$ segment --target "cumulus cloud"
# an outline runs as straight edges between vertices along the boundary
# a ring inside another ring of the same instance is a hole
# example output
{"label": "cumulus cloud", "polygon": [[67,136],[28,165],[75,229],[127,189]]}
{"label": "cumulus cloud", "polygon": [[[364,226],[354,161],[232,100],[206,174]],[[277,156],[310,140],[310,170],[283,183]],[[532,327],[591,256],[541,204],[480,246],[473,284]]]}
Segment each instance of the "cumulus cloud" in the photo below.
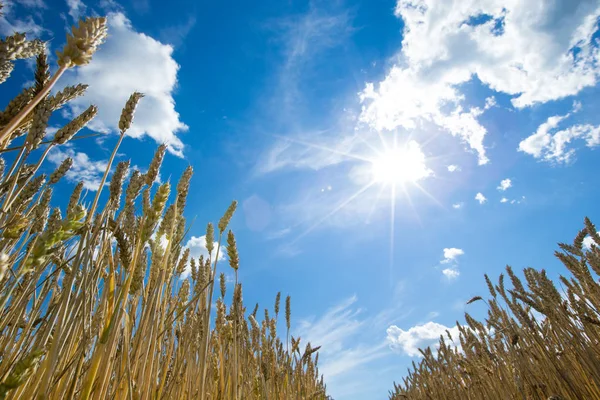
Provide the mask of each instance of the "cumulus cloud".
{"label": "cumulus cloud", "polygon": [[501,191],[505,191],[512,186],[512,184],[511,179],[506,178],[508,179],[501,180],[500,185],[496,188]]}
{"label": "cumulus cloud", "polygon": [[449,165],[447,168],[449,172],[454,172],[461,171],[461,168],[459,166],[455,165]]}
{"label": "cumulus cloud", "polygon": [[443,248],[443,255],[444,257],[440,264],[455,264],[451,266],[443,269],[442,273],[447,279],[451,281],[456,279],[459,277],[460,273],[458,269],[457,260],[460,256],[464,255],[464,251],[459,248]]}
{"label": "cumulus cloud", "polygon": [[455,209],[459,209],[463,207],[464,205],[464,203],[460,202],[461,203],[456,203],[451,206]]}
{"label": "cumulus cloud", "polygon": [[546,2],[542,8],[539,3],[523,0],[506,1],[502,0],[397,0],[396,15],[404,21],[404,32],[399,63],[393,66],[384,80],[377,84],[369,83],[360,95],[364,105],[361,119],[376,129],[415,128],[420,121],[431,122],[460,138],[478,156],[479,164],[488,163],[484,145],[484,138],[487,132],[478,119],[482,112],[496,104],[492,99],[487,100],[482,109],[475,107],[466,110],[462,103],[465,99],[458,86],[476,78],[491,89],[511,96],[512,106],[519,108],[575,95],[584,88],[594,86],[598,80],[600,53],[592,42],[600,12],[600,6],[596,0]]}
{"label": "cumulus cloud", "polygon": [[436,351],[439,347],[440,336],[443,336],[446,344],[450,346],[457,347],[447,336],[446,331],[449,331],[454,340],[458,340],[459,334],[458,327],[447,327],[441,324],[430,321],[424,324],[414,326],[405,331],[397,326],[392,324],[387,330],[387,342],[392,349],[411,357],[420,356],[419,348],[424,349],[430,347]]}
{"label": "cumulus cloud", "polygon": [[176,86],[179,66],[172,56],[173,48],[135,30],[127,17],[121,11],[108,14],[109,35],[105,43],[101,46],[90,64],[84,68],[78,68],[68,72],[61,81],[64,86],[83,82],[90,85],[86,95],[68,104],[74,115],[92,103],[99,107],[98,115],[88,127],[99,132],[116,132],[121,111],[127,99],[134,90],[146,94],[140,102],[136,111],[134,123],[127,135],[138,138],[147,135],[159,143],[166,143],[171,153],[182,156],[184,146],[177,134],[187,130],[187,126],[180,120],[179,115],[175,110],[175,102],[173,96]]}
{"label": "cumulus cloud", "polygon": [[507,203],[509,200],[507,198],[503,197],[504,198],[501,198],[500,202],[503,203]]}
{"label": "cumulus cloud", "polygon": [[535,158],[550,162],[563,163],[567,163],[572,160],[576,150],[570,147],[571,142],[576,139],[581,139],[585,141],[585,145],[591,148],[600,145],[600,126],[595,126],[587,124],[576,124],[561,130],[555,131],[561,123],[571,116],[570,113],[562,116],[560,115],[549,117],[546,122],[540,125],[535,133],[520,142],[518,150],[533,156]]}
{"label": "cumulus cloud", "polygon": [[[194,258],[198,258],[202,256],[206,259],[209,255],[206,245],[206,235],[198,237],[193,236],[189,239],[185,246],[185,247],[190,249],[190,256]],[[222,243],[219,253],[219,261],[225,258],[226,247]],[[212,254],[214,258],[217,246],[215,242],[215,247]]]}
{"label": "cumulus cloud", "polygon": [[457,257],[464,255],[464,251],[462,249],[458,248],[444,248],[443,251],[444,256],[444,260],[442,260],[442,263],[448,263],[456,261]]}
{"label": "cumulus cloud", "polygon": [[480,192],[476,194],[475,199],[476,200],[481,204],[484,204],[487,200],[487,198]]}
{"label": "cumulus cloud", "polygon": [[83,181],[85,189],[96,191],[99,187],[104,173],[108,165],[106,160],[101,160],[97,161],[93,160],[85,153],[76,151],[72,148],[62,146],[64,148],[53,148],[48,155],[47,160],[57,166],[61,164],[63,160],[70,156],[73,160],[73,164],[69,171],[66,173],[65,178],[72,182],[76,182]]}
{"label": "cumulus cloud", "polygon": [[450,280],[454,280],[458,278],[460,274],[460,273],[457,268],[453,267],[454,268],[447,268],[443,270],[442,271],[442,272],[447,279]]}

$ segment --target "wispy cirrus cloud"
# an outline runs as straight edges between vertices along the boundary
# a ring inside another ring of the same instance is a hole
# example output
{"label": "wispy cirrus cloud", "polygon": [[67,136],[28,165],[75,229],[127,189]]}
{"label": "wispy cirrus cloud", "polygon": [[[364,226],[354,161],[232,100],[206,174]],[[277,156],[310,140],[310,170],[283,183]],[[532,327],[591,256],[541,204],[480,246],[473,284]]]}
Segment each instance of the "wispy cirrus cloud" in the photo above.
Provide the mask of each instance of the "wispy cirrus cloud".
{"label": "wispy cirrus cloud", "polygon": [[[376,334],[390,324],[390,320],[403,319],[398,307],[383,310],[378,313],[367,315],[365,311],[357,306],[358,298],[354,295],[339,302],[328,309],[320,316],[301,320],[294,330],[294,336],[299,335],[305,345],[308,340],[312,346],[323,346],[319,352],[319,368],[327,382],[329,392],[335,397],[364,392],[368,393],[370,389],[370,383],[376,378],[377,372],[368,366],[391,353],[384,337],[378,339]],[[357,377],[356,371],[360,371]]]}
{"label": "wispy cirrus cloud", "polygon": [[344,44],[353,31],[352,22],[353,16],[339,1],[327,2],[310,0],[307,12],[269,21],[266,28],[274,34],[273,42],[281,46],[282,59],[275,94],[272,100],[275,107],[286,116],[290,116],[303,98],[303,94],[300,87],[302,75],[310,71],[317,59],[329,50]]}

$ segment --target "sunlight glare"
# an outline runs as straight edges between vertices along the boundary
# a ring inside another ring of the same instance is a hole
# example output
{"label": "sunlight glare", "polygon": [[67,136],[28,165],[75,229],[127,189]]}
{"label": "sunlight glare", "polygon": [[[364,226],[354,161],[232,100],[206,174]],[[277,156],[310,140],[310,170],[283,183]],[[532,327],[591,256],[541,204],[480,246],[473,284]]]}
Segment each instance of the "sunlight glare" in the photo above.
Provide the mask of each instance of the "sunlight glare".
{"label": "sunlight glare", "polygon": [[374,181],[379,183],[390,184],[416,182],[431,175],[433,173],[426,165],[426,158],[418,143],[414,141],[410,141],[403,147],[388,148],[377,158],[372,160],[371,171]]}

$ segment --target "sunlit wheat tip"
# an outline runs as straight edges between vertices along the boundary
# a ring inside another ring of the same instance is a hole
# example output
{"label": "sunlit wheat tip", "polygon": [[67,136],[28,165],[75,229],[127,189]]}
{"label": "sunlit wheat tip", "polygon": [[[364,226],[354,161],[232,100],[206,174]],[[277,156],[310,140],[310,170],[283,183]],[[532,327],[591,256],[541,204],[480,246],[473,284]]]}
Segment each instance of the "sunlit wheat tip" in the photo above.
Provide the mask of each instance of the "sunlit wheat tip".
{"label": "sunlit wheat tip", "polygon": [[233,232],[229,229],[227,237],[227,253],[230,265],[233,269],[237,271],[239,267],[239,258],[236,241]]}
{"label": "sunlit wheat tip", "polygon": [[233,201],[226,211],[222,218],[220,220],[218,224],[218,228],[220,233],[223,233],[227,227],[236,209],[237,205],[237,201]]}
{"label": "sunlit wheat tip", "polygon": [[129,161],[123,161],[118,163],[109,185],[109,200],[113,209],[118,209],[119,207],[122,190],[123,182],[128,171],[130,163]]}
{"label": "sunlit wheat tip", "polygon": [[144,183],[144,178],[142,174],[141,174],[139,170],[134,170],[129,180],[129,183],[126,190],[126,204],[133,204],[134,200],[138,197]]}
{"label": "sunlit wheat tip", "polygon": [[73,212],[72,211],[78,203],[82,192],[84,187],[84,184],[81,180],[76,186],[71,194],[67,208],[67,213]]}
{"label": "sunlit wheat tip", "polygon": [[205,237],[206,247],[209,255],[213,255],[212,254],[214,247],[214,228],[212,224],[213,223],[208,223],[207,226],[206,236]]}
{"label": "sunlit wheat tip", "polygon": [[50,232],[55,232],[59,227],[61,223],[62,217],[62,215],[59,207],[54,207],[51,212],[49,218],[48,217],[47,230]]}
{"label": "sunlit wheat tip", "polygon": [[81,66],[89,63],[98,46],[103,42],[107,34],[107,21],[105,17],[96,17],[92,18],[87,18],[79,23],[78,27],[73,26],[71,30],[71,34],[67,36],[67,42],[61,51],[57,51],[58,63],[61,67],[70,68],[74,66]]}
{"label": "sunlit wheat tip", "polygon": [[276,296],[274,308],[275,313],[276,317],[278,316],[280,309],[281,292],[278,292]]}
{"label": "sunlit wheat tip", "polygon": [[160,168],[162,164],[167,146],[165,144],[161,144],[156,151],[152,160],[145,175],[146,184],[150,186],[154,183],[158,176]]}
{"label": "sunlit wheat tip", "polygon": [[219,278],[219,282],[221,297],[224,298],[226,293],[226,278],[224,273],[222,272],[221,271]]}
{"label": "sunlit wheat tip", "polygon": [[52,110],[56,110],[60,108],[68,102],[83,95],[87,89],[89,85],[82,84],[78,84],[74,86],[67,86],[61,91],[52,96],[48,99],[50,106]]}
{"label": "sunlit wheat tip", "polygon": [[[196,265],[196,260],[192,257],[190,260],[190,274],[193,280],[197,281],[198,279],[198,271]],[[200,264],[202,268],[202,261]]]}
{"label": "sunlit wheat tip", "polygon": [[138,92],[133,92],[130,96],[125,105],[122,111],[118,126],[121,132],[121,133],[125,133],[130,127],[133,121],[134,115],[135,110],[139,101],[144,95]]}
{"label": "sunlit wheat tip", "polygon": [[16,33],[13,35],[8,37],[4,40],[0,40],[0,60],[5,60],[10,61],[18,59],[23,59],[32,57],[45,51],[45,43],[37,39],[28,42],[24,33]]}
{"label": "sunlit wheat tip", "polygon": [[43,139],[48,123],[49,118],[51,113],[51,110],[47,101],[41,101],[35,109],[31,126],[29,130],[29,134],[27,136],[27,145],[29,149],[35,149],[39,146]]}
{"label": "sunlit wheat tip", "polygon": [[70,157],[66,157],[61,163],[52,173],[49,178],[48,184],[53,185],[60,181],[65,174],[69,171],[73,164],[73,159]]}
{"label": "sunlit wheat tip", "polygon": [[44,192],[38,204],[36,205],[34,218],[31,230],[32,233],[38,233],[42,231],[45,227],[48,220],[50,209],[49,205],[52,195],[52,189],[48,187]]}
{"label": "sunlit wheat tip", "polygon": [[1,61],[0,64],[0,84],[5,82],[10,76],[14,68],[14,64],[12,62],[8,61]]}
{"label": "sunlit wheat tip", "polygon": [[142,192],[142,211],[143,215],[146,215],[151,212],[150,190],[147,186]]}
{"label": "sunlit wheat tip", "polygon": [[147,252],[144,250],[135,268],[130,289],[130,294],[135,294],[143,287],[144,276],[148,262],[147,257]]}
{"label": "sunlit wheat tip", "polygon": [[39,190],[46,181],[46,175],[42,174],[34,178],[25,185],[15,200],[15,204],[18,206],[28,203],[31,199]]}
{"label": "sunlit wheat tip", "polygon": [[149,236],[151,234],[164,210],[170,191],[170,184],[166,182],[158,188],[151,205],[147,213],[146,218],[144,229],[144,234]]}
{"label": "sunlit wheat tip", "polygon": [[175,221],[175,205],[171,204],[167,209],[157,231],[157,237],[161,237],[166,234],[168,236],[170,235],[171,229]]}
{"label": "sunlit wheat tip", "polygon": [[49,81],[50,77],[49,67],[47,61],[47,56],[45,52],[40,52],[36,58],[36,69],[34,77],[35,77],[35,82],[34,89],[36,94],[42,91],[42,90],[46,85]]}
{"label": "sunlit wheat tip", "polygon": [[185,208],[187,196],[188,196],[190,181],[193,174],[193,168],[189,165],[185,170],[177,185],[177,197],[176,201],[177,207],[179,214],[182,214]]}
{"label": "sunlit wheat tip", "polygon": [[80,130],[87,125],[89,121],[93,119],[96,115],[98,110],[96,106],[91,105],[82,113],[63,127],[57,131],[53,139],[55,144],[64,144],[69,140]]}
{"label": "sunlit wheat tip", "polygon": [[189,259],[190,253],[190,249],[186,248],[183,254],[180,258],[174,273],[178,274],[176,275],[181,275],[185,270]]}
{"label": "sunlit wheat tip", "polygon": [[184,304],[188,301],[189,297],[190,289],[190,284],[189,280],[185,279],[182,284],[179,291],[178,296],[178,297],[180,304]]}

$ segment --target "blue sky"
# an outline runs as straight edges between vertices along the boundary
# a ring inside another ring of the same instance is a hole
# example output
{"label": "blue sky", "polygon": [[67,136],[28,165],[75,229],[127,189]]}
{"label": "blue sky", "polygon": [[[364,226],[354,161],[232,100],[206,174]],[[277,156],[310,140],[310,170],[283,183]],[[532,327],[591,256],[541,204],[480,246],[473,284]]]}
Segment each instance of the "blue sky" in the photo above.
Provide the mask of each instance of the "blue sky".
{"label": "blue sky", "polygon": [[[19,30],[49,41],[52,53],[63,44],[65,30],[81,15],[109,15],[109,37],[88,67],[68,72],[60,84],[89,83],[88,93],[65,111],[64,118],[93,103],[101,109],[90,129],[105,134],[100,138],[77,141],[50,154],[49,171],[68,154],[76,159],[63,193],[83,178],[90,193],[95,191],[115,140],[115,128],[122,105],[133,90],[145,92],[130,135],[121,148],[118,157],[144,169],[158,142],[170,145],[160,178],[176,180],[188,164],[196,169],[186,215],[197,220],[187,240],[194,254],[202,254],[205,222],[217,220],[233,198],[241,203],[232,225],[238,240],[246,303],[271,307],[277,291],[292,295],[293,334],[322,347],[320,361],[330,392],[337,399],[383,399],[416,356],[415,348],[432,344],[443,330],[463,320],[464,311],[483,317],[485,310],[481,305],[464,306],[469,297],[486,294],[484,272],[495,279],[507,264],[518,270],[527,267],[545,268],[554,278],[564,271],[553,255],[557,242],[571,242],[587,215],[598,224],[600,119],[599,0],[424,0],[205,2],[130,0],[93,2],[77,0],[30,0],[7,3],[0,25],[3,36]],[[0,95],[4,104],[32,79],[31,64],[20,63]],[[59,128],[65,119],[53,118],[50,125]]]}

